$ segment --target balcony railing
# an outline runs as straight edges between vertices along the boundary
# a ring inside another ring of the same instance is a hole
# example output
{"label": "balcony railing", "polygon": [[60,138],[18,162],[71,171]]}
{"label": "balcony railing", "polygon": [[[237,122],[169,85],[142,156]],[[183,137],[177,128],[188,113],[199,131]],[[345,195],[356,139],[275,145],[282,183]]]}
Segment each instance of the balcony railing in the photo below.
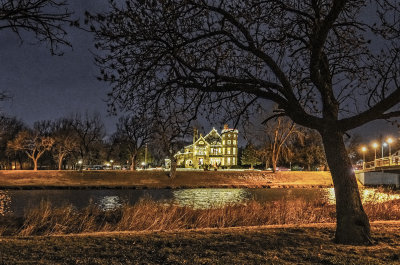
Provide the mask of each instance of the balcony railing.
{"label": "balcony railing", "polygon": [[392,156],[388,157],[378,158],[373,161],[367,162],[364,163],[363,168],[364,169],[372,169],[379,168],[396,166],[400,166],[400,156]]}

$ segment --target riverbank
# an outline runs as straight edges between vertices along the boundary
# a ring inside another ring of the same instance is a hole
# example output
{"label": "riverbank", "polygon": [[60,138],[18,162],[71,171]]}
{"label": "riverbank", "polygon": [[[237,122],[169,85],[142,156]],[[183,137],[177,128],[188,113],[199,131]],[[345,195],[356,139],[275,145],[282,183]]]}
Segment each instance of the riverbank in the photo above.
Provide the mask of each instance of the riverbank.
{"label": "riverbank", "polygon": [[177,175],[175,179],[170,179],[167,172],[159,170],[145,171],[70,171],[42,170],[38,171],[22,170],[6,170],[0,172],[0,189],[111,189],[150,189],[173,188],[289,188],[332,187],[332,180],[329,172],[317,171],[309,172],[305,171],[281,172],[274,173],[267,171],[177,171]]}
{"label": "riverbank", "polygon": [[198,229],[186,231],[178,230],[167,232],[133,232],[91,233],[78,235],[58,236],[10,237],[0,237],[0,264],[311,264],[398,264],[400,260],[400,222],[371,222],[373,238],[377,241],[374,246],[350,246],[334,244],[332,240],[335,224],[288,225],[278,226],[244,227],[217,229]]}
{"label": "riverbank", "polygon": [[[249,226],[278,225],[294,224],[301,225],[315,223],[331,223],[336,221],[336,212],[334,204],[330,204],[322,198],[317,198],[310,200],[303,198],[289,199],[261,202],[254,200],[248,200],[240,204],[230,203],[220,206],[216,205],[207,207],[181,206],[175,204],[161,203],[145,197],[133,205],[122,205],[113,209],[105,210],[100,206],[92,203],[85,207],[80,209],[70,204],[62,206],[55,206],[49,201],[42,201],[37,205],[26,208],[23,215],[17,215],[1,212],[1,208],[6,209],[6,205],[0,206],[0,236],[35,236],[101,232],[128,231],[170,231],[179,229],[222,228]],[[380,195],[376,195],[373,201],[364,204],[365,211],[371,221],[400,221],[400,198],[380,202]]]}

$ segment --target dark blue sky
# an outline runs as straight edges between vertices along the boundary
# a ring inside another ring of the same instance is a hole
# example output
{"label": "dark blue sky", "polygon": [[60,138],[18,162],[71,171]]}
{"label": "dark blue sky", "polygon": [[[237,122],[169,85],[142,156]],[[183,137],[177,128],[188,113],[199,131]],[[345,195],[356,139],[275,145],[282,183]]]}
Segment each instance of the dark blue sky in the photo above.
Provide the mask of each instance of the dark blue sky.
{"label": "dark blue sky", "polygon": [[[74,113],[87,111],[100,113],[106,125],[106,129],[109,134],[114,131],[116,118],[108,115],[105,101],[107,92],[109,88],[106,83],[97,81],[96,76],[99,72],[94,64],[94,60],[90,50],[94,51],[93,40],[91,34],[77,29],[68,27],[68,39],[72,42],[73,48],[64,47],[64,56],[51,56],[49,49],[43,44],[33,44],[33,35],[24,36],[23,44],[15,34],[9,31],[0,31],[0,90],[7,90],[14,98],[9,102],[1,103],[1,108],[4,113],[19,117],[31,126],[35,120],[54,119]],[[371,138],[376,137],[380,134],[397,136],[399,130],[385,122],[381,121],[369,124],[353,131]],[[85,0],[70,0],[70,6],[75,12],[75,16],[82,18],[85,10],[92,12],[105,10],[107,6],[107,1]],[[205,126],[206,132],[214,125]]]}
{"label": "dark blue sky", "polygon": [[[24,34],[24,43],[13,33],[7,30],[0,32],[0,81],[0,89],[8,91],[12,96],[12,101],[2,103],[1,109],[7,114],[17,116],[29,124],[37,120],[53,119],[74,113],[87,111],[100,113],[106,125],[108,133],[114,130],[115,117],[110,117],[107,113],[107,107],[105,101],[108,87],[106,83],[97,81],[98,68],[94,64],[93,57],[89,50],[94,50],[92,37],[89,33],[73,28],[67,27],[68,33],[68,40],[72,42],[73,48],[63,47],[64,56],[52,56],[45,44],[37,44],[32,35]],[[75,12],[75,16],[82,18],[85,10],[96,11],[103,10],[106,6],[106,1],[86,0],[84,1],[71,1],[71,7]]]}

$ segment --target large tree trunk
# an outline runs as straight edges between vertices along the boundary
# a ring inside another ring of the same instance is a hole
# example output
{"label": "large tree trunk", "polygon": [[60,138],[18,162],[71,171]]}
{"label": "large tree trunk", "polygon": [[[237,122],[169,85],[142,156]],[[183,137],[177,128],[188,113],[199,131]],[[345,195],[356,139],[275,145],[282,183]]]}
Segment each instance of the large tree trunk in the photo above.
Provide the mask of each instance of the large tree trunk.
{"label": "large tree trunk", "polygon": [[133,155],[131,158],[131,170],[134,171],[136,170],[136,155]]}
{"label": "large tree trunk", "polygon": [[272,162],[272,170],[275,174],[277,166],[277,162],[274,157],[273,155]]}
{"label": "large tree trunk", "polygon": [[344,144],[342,133],[333,131],[325,131],[322,135],[326,156],[333,180],[336,199],[337,228],[336,229],[335,240],[337,243],[348,244],[371,244],[371,237],[369,220],[363,208],[354,172]]}
{"label": "large tree trunk", "polygon": [[63,155],[59,155],[58,162],[58,169],[59,171],[62,170],[62,164],[64,156]]}
{"label": "large tree trunk", "polygon": [[174,179],[176,177],[176,173],[177,163],[175,158],[173,154],[171,157],[170,155],[170,173],[169,175],[171,179]]}
{"label": "large tree trunk", "polygon": [[32,159],[34,164],[34,171],[37,171],[38,165],[38,159]]}

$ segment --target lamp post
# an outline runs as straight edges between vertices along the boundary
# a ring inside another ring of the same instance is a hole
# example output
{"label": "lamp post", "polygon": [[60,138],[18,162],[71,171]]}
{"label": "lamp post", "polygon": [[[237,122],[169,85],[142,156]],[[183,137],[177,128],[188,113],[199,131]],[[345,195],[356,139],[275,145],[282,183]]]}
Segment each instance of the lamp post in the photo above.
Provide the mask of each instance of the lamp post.
{"label": "lamp post", "polygon": [[81,160],[78,161],[79,167],[79,171],[82,171],[82,167],[83,161]]}
{"label": "lamp post", "polygon": [[382,156],[382,160],[384,156],[384,147],[388,146],[387,145],[386,141],[385,143],[384,141],[381,145],[382,154],[381,158]]}
{"label": "lamp post", "polygon": [[362,147],[362,149],[361,149],[363,153],[363,169],[365,169],[365,153],[367,150],[367,148],[366,147]]}
{"label": "lamp post", "polygon": [[146,142],[145,149],[145,162],[144,160],[145,165],[144,163],[144,168],[146,168],[147,162],[147,157],[148,147]]}
{"label": "lamp post", "polygon": [[391,144],[393,141],[393,139],[392,138],[388,138],[387,140],[389,152],[389,165],[391,165],[392,158],[391,157]]}
{"label": "lamp post", "polygon": [[110,160],[111,168],[112,171],[113,169],[113,164],[114,160]]}
{"label": "lamp post", "polygon": [[373,145],[372,145],[374,149],[375,153],[374,162],[374,167],[376,167],[376,153],[378,145],[377,143],[373,143]]}

